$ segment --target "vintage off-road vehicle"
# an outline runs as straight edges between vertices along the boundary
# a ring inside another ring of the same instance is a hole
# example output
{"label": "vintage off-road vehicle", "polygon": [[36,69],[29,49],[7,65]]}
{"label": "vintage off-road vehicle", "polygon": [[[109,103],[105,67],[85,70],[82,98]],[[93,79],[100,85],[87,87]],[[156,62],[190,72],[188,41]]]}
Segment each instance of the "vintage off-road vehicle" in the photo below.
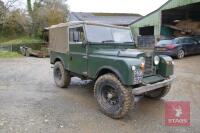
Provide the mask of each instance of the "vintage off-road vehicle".
{"label": "vintage off-road vehicle", "polygon": [[52,26],[49,28],[50,46],[50,60],[51,64],[54,64],[54,68],[53,73],[55,82],[58,87],[65,88],[70,84],[71,77],[77,76],[83,79],[90,79],[95,81],[94,90],[94,95],[103,113],[113,118],[121,118],[126,115],[133,105],[135,95],[143,95],[150,98],[158,99],[164,96],[169,92],[173,79],[173,73],[174,65],[171,57],[161,55],[157,56],[152,52],[147,52],[147,53],[136,50],[134,44],[131,32],[129,28],[88,22],[70,22]]}

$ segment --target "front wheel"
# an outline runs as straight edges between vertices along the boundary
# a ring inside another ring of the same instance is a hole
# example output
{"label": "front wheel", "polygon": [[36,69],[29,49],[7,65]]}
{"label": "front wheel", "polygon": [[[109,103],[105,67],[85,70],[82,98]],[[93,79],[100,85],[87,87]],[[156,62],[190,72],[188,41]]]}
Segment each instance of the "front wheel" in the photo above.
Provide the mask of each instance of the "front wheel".
{"label": "front wheel", "polygon": [[54,80],[57,86],[61,88],[65,88],[69,86],[67,85],[69,85],[71,80],[70,73],[64,69],[64,67],[62,63],[60,62],[56,62],[54,66],[53,75],[54,73]]}
{"label": "front wheel", "polygon": [[94,94],[96,98],[102,112],[112,118],[117,119],[124,117],[128,112],[131,108],[133,104],[133,99],[134,99],[130,89],[126,87],[119,81],[115,75],[111,74],[105,74],[97,79],[97,80],[94,87]]}
{"label": "front wheel", "polygon": [[169,85],[164,87],[151,91],[146,93],[145,96],[152,99],[159,99],[165,96],[166,95],[167,95],[171,88],[171,85]]}

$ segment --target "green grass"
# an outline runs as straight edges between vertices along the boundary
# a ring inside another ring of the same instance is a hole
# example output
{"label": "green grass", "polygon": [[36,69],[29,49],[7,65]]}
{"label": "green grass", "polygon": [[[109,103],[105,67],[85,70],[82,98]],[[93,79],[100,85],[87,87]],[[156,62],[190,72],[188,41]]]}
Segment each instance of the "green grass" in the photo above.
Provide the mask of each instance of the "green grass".
{"label": "green grass", "polygon": [[0,40],[0,44],[4,44],[7,45],[14,44],[12,45],[17,44],[22,44],[37,43],[42,43],[43,41],[41,39],[37,38],[32,38],[28,37],[24,36],[26,37],[20,37],[12,39],[10,38],[5,38],[1,37]]}
{"label": "green grass", "polygon": [[10,52],[4,51],[0,51],[0,58],[15,58],[23,56],[22,55],[16,52]]}

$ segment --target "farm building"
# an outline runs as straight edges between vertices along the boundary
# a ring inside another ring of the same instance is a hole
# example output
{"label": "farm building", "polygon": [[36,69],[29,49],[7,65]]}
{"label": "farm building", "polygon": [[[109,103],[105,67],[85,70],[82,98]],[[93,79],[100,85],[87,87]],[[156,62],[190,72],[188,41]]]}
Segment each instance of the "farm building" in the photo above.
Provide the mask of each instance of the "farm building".
{"label": "farm building", "polygon": [[132,31],[135,37],[137,45],[143,47],[153,47],[157,41],[161,39],[178,37],[183,36],[195,36],[200,35],[200,0],[169,0],[162,6],[158,9],[151,13],[137,20],[130,25]]}

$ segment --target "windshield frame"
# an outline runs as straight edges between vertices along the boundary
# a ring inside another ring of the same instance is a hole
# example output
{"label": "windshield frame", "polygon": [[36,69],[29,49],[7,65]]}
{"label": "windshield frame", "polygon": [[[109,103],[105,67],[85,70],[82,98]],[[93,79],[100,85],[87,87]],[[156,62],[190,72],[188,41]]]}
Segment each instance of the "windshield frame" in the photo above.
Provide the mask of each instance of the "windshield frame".
{"label": "windshield frame", "polygon": [[[87,41],[87,42],[92,43],[114,43],[119,44],[124,43],[128,44],[129,43],[134,44],[135,42],[133,36],[133,35],[130,28],[128,27],[113,26],[101,25],[89,24],[85,24],[84,28],[85,30],[85,37]],[[100,42],[96,41],[90,41],[88,35],[87,26],[94,26],[101,27],[110,28],[111,31],[112,41],[110,40],[103,40],[102,42],[98,41]],[[114,29],[119,30],[117,29],[121,30],[120,29],[129,31],[130,38],[132,42],[125,42],[127,41],[123,42],[115,42],[114,39],[113,31]]]}

